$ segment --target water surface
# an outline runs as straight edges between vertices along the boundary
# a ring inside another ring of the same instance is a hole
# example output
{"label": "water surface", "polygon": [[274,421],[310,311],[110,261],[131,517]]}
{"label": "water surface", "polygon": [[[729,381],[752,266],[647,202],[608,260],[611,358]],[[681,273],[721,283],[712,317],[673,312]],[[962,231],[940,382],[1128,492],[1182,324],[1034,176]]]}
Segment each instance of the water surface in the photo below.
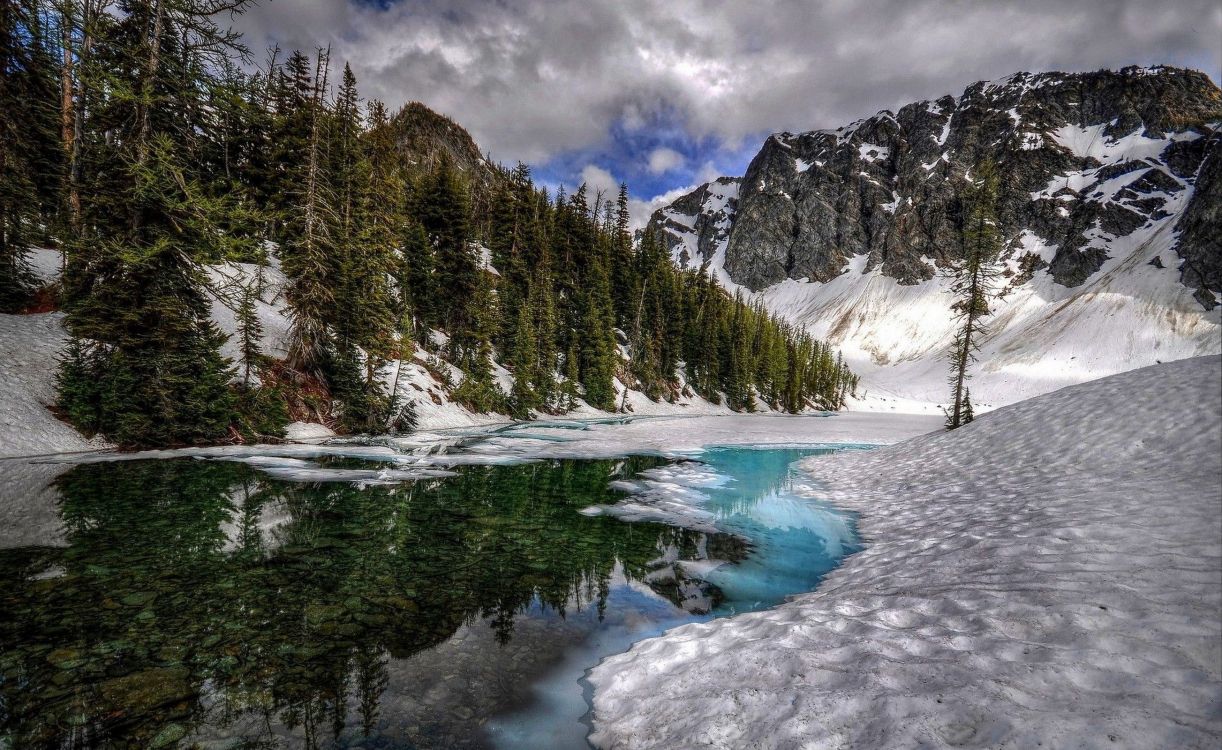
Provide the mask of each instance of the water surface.
{"label": "water surface", "polygon": [[[557,460],[515,465],[455,467],[454,476],[388,484],[289,481],[240,463],[186,459],[113,462],[75,466],[55,480],[65,545],[0,549],[0,747],[491,747],[583,746],[587,704],[580,678],[599,659],[677,624],[771,606],[792,593],[810,590],[856,543],[850,518],[791,492],[791,463],[816,449],[712,449],[692,461],[637,456],[613,460]],[[717,532],[591,513],[657,490],[698,494],[700,510],[716,520]],[[328,457],[316,463],[331,469],[367,469],[367,458]]]}

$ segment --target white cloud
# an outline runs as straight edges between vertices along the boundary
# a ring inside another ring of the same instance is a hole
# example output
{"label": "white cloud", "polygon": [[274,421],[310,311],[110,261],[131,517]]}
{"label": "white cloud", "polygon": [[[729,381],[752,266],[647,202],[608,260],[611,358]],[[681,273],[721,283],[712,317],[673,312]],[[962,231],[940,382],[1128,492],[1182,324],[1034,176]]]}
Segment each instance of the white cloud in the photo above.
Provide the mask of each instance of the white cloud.
{"label": "white cloud", "polygon": [[680,153],[670,148],[660,146],[649,153],[647,167],[649,172],[656,175],[672,171],[683,165],[686,161],[685,157]]}
{"label": "white cloud", "polygon": [[472,131],[479,145],[503,162],[539,162],[559,153],[605,145],[615,122],[631,132],[663,119],[691,139],[714,138],[729,144],[761,132],[833,127],[881,109],[962,90],[969,83],[1022,70],[1089,70],[1133,64],[1167,63],[1195,67],[1216,75],[1222,64],[1222,15],[1215,0],[1152,3],[1145,0],[1010,0],[968,4],[955,0],[863,0],[826,2],[691,0],[406,0],[381,7],[338,0],[282,0],[257,5],[237,21],[255,52],[270,41],[307,50],[330,44],[336,63],[351,62],[364,94],[396,106],[415,98],[452,117]]}
{"label": "white cloud", "polygon": [[620,182],[607,170],[591,163],[582,169],[580,175],[581,181],[585,183],[592,200],[600,191],[606,196],[616,196],[619,190]]}
{"label": "white cloud", "polygon": [[705,161],[695,175],[695,180],[696,184],[701,184],[713,181],[723,175],[711,161]]}

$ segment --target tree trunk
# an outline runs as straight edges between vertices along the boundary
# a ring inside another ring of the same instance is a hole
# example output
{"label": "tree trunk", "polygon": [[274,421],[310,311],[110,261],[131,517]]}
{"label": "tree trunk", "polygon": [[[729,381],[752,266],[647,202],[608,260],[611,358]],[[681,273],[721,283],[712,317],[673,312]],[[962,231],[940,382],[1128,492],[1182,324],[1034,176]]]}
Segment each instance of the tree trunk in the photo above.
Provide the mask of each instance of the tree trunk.
{"label": "tree trunk", "polygon": [[144,77],[141,86],[141,96],[138,103],[138,112],[139,128],[137,138],[138,162],[142,165],[146,162],[148,154],[148,143],[151,131],[150,116],[154,85],[160,61],[160,41],[163,27],[164,5],[163,0],[153,0],[155,8],[151,35],[148,41],[148,55]]}
{"label": "tree trunk", "polygon": [[[74,121],[73,90],[74,60],[72,52],[72,32],[73,22],[68,10],[70,5],[66,4],[65,9],[60,16],[62,57],[63,61],[60,77],[61,89],[61,144],[70,168],[67,174],[69,202],[69,222],[74,233],[78,230],[79,220],[78,204],[80,199],[75,196],[75,189],[71,182],[73,154],[75,150],[74,137]],[[66,270],[67,262],[67,251],[61,245],[61,272]]]}

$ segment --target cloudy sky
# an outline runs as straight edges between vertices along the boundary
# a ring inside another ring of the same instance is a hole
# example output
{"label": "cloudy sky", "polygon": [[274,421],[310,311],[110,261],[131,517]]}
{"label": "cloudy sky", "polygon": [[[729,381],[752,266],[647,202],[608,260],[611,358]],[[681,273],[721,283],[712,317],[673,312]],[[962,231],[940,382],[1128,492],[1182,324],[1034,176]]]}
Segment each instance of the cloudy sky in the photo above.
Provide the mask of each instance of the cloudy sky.
{"label": "cloudy sky", "polygon": [[351,62],[363,94],[394,106],[417,99],[466,126],[482,148],[504,163],[525,161],[546,185],[588,183],[600,189],[628,181],[638,215],[653,201],[721,174],[740,175],[768,132],[831,127],[915,100],[959,92],[972,81],[1000,77],[1019,70],[1090,70],[1134,64],[1172,64],[1207,71],[1217,82],[1222,61],[1222,3],[1213,0],[709,0],[264,0],[237,21],[255,53],[268,44],[309,50],[330,44],[334,60]]}

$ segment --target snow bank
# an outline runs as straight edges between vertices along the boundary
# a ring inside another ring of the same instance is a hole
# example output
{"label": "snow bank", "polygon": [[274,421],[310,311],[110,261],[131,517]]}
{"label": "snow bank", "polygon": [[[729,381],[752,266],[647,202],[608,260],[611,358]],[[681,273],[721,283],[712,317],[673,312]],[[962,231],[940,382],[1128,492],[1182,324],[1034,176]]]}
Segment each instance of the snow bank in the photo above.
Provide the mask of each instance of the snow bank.
{"label": "snow bank", "polygon": [[684,747],[1016,747],[1133,748],[1217,746],[1222,731],[1222,361],[1214,356],[1149,367],[1062,390],[997,411],[954,433],[938,433],[875,451],[812,459],[805,464],[814,477],[808,490],[862,514],[859,527],[868,546],[829,576],[819,590],[772,610],[678,628],[605,661],[590,674],[594,689],[593,742],[607,748]]}
{"label": "snow bank", "polygon": [[30,315],[0,315],[0,403],[0,457],[80,451],[107,447],[103,441],[89,441],[74,429],[54,416],[47,407],[55,402],[55,375],[58,365],[58,358],[67,341],[60,312]]}
{"label": "snow bank", "polygon": [[[88,450],[108,447],[104,441],[86,439],[74,429],[56,418],[47,408],[55,402],[55,378],[60,354],[68,341],[61,312],[29,315],[0,315],[0,417],[0,458],[15,456]],[[63,257],[56,251],[39,247],[30,253],[31,266],[38,277],[46,283],[54,281],[59,275]]]}
{"label": "snow bank", "polygon": [[296,442],[305,442],[317,440],[325,440],[336,436],[335,432],[324,425],[312,423],[298,422],[293,422],[285,426],[285,439]]}
{"label": "snow bank", "polygon": [[[1080,287],[1063,287],[1044,271],[995,302],[970,385],[974,404],[985,409],[1015,402],[1070,385],[1156,363],[1222,352],[1222,307],[1206,312],[1178,280],[1178,261],[1172,248],[1174,220],[1192,190],[1186,189],[1168,198],[1169,216],[1121,237],[1101,235],[1092,241],[1106,248],[1110,259]],[[946,356],[954,332],[948,279],[939,276],[916,285],[902,285],[877,269],[864,272],[865,255],[850,260],[850,271],[826,283],[786,280],[757,295],[772,311],[802,326],[841,351],[851,368],[861,377],[860,400],[849,408],[937,413],[937,405],[947,403]],[[1025,232],[1022,251],[1050,260],[1057,248]],[[1149,264],[1156,255],[1162,259],[1163,268]]]}

